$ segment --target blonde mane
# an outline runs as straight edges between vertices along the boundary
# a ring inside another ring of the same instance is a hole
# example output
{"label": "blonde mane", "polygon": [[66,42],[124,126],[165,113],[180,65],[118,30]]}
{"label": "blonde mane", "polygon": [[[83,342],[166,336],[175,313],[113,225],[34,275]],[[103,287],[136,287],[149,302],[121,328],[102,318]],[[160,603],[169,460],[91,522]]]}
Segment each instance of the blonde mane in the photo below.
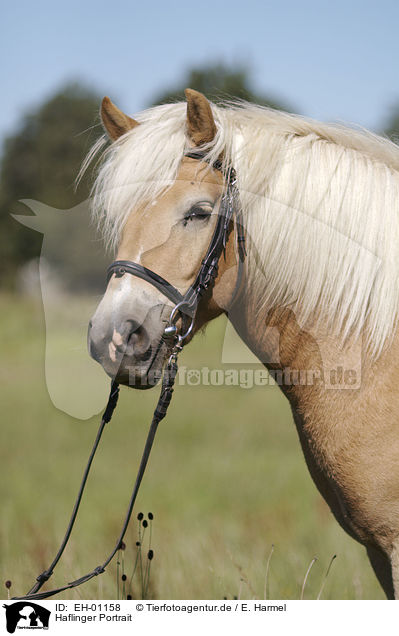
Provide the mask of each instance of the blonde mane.
{"label": "blonde mane", "polygon": [[[396,328],[399,306],[399,148],[388,140],[368,132],[337,125],[324,124],[249,104],[232,104],[221,107],[212,106],[218,132],[208,151],[211,163],[223,150],[226,163],[233,165],[236,171],[244,222],[248,236],[248,284],[258,301],[258,310],[289,303],[301,325],[315,313],[341,333],[343,340],[350,335],[355,337],[365,328],[369,351],[376,357]],[[117,245],[121,230],[132,210],[157,197],[174,182],[183,155],[189,146],[185,131],[186,103],[178,103],[152,108],[134,117],[142,124],[125,135],[105,151],[93,191],[93,215],[102,225],[105,239],[113,248]]]}

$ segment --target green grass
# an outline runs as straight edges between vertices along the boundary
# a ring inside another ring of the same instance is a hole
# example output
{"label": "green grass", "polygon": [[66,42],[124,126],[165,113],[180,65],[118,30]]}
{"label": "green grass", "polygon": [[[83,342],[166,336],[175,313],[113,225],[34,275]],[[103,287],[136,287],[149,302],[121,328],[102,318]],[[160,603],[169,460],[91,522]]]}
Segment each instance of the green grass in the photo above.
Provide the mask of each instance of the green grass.
{"label": "green grass", "polygon": [[[310,571],[303,598],[316,599],[331,557],[337,554],[321,597],[325,599],[384,599],[362,547],[342,532],[308,475],[288,405],[277,387],[258,387],[247,391],[238,387],[178,386],[168,414],[159,429],[135,510],[134,520],[126,536],[125,570],[128,574],[133,568],[137,535],[136,512],[154,512],[152,545],[155,554],[151,566],[150,596],[161,599],[264,598],[266,563],[273,543],[268,580],[269,598],[299,599],[304,576],[313,557],[318,559]],[[12,579],[11,595],[25,594],[37,574],[50,563],[62,539],[86,460],[99,423],[99,416],[85,421],[70,417],[53,407],[46,389],[44,369],[45,331],[42,307],[33,301],[3,295],[0,299],[1,332],[4,341],[1,374],[2,391],[1,460],[0,580]],[[158,391],[136,392],[122,388],[118,409],[104,436],[83,501],[81,511],[69,545],[51,583],[57,586],[76,578],[100,564],[114,544],[122,522]],[[184,351],[180,363],[196,369],[204,365],[219,369],[225,322],[219,318]],[[103,575],[62,597],[66,598],[115,598],[117,593],[115,560]],[[82,300],[59,305],[59,311],[77,313]],[[65,350],[66,332],[58,334]],[[2,597],[6,599],[6,589],[1,583]]]}

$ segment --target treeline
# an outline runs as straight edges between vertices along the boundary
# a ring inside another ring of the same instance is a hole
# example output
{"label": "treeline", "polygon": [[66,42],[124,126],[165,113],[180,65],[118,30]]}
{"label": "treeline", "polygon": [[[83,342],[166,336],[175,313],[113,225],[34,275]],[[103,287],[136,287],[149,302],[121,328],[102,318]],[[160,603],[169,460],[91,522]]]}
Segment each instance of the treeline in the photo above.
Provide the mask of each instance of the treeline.
{"label": "treeline", "polygon": [[[76,190],[75,180],[83,159],[92,145],[102,133],[98,113],[101,96],[81,84],[69,84],[23,119],[17,131],[4,142],[0,176],[0,247],[2,255],[1,286],[16,289],[21,266],[40,256],[44,234],[36,232],[15,220],[11,214],[21,215],[30,214],[29,207],[18,201],[27,199],[42,203],[58,210],[73,210],[69,217],[58,213],[52,220],[46,209],[37,225],[52,238],[45,243],[45,255],[50,267],[62,272],[64,283],[75,290],[102,288],[103,276],[109,257],[105,253],[100,239],[90,227],[88,205],[77,206],[89,198],[92,171],[88,171]],[[236,98],[295,112],[295,105],[281,103],[276,97],[258,94],[253,90],[249,71],[244,68],[232,69],[219,64],[208,68],[191,69],[180,84],[153,98],[152,104],[166,103],[184,98],[184,88],[189,86],[202,92],[214,102]],[[399,140],[399,105],[382,132],[395,140]]]}

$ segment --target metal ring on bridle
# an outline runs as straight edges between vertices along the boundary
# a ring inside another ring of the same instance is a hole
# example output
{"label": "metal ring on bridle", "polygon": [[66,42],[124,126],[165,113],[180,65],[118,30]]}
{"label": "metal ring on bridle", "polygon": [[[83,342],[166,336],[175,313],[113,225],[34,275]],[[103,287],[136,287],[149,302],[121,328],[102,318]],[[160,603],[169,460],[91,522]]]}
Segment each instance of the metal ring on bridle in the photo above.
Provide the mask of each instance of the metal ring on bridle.
{"label": "metal ring on bridle", "polygon": [[[184,300],[174,306],[170,315],[169,322],[169,326],[172,326],[174,324],[174,320],[178,312],[182,313],[180,308],[183,306],[188,306],[186,301]],[[189,336],[192,331],[194,324],[195,318],[195,314],[191,316],[190,324],[187,329],[182,333],[178,334],[179,342],[183,341]]]}

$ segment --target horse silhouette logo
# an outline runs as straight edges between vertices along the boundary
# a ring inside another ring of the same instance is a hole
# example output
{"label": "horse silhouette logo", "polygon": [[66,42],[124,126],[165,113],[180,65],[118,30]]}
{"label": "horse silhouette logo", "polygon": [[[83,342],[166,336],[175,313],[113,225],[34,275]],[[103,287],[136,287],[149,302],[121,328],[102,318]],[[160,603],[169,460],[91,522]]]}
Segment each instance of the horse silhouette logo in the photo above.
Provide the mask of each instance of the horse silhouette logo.
{"label": "horse silhouette logo", "polygon": [[48,629],[51,611],[35,603],[21,601],[8,605],[4,604],[3,606],[6,612],[6,625],[8,633],[14,633],[16,629]]}
{"label": "horse silhouette logo", "polygon": [[[97,236],[90,225],[89,202],[85,201],[69,210],[60,210],[33,200],[21,200],[35,215],[12,215],[18,222],[31,229],[44,235],[38,272],[45,320],[46,335],[45,346],[45,379],[49,395],[55,407],[75,418],[84,419],[90,418],[104,408],[109,382],[100,366],[89,357],[87,350],[87,326],[98,302],[98,290],[86,289],[85,294],[81,296],[68,293],[67,289],[78,289],[80,277],[86,266],[93,276],[97,274],[101,279],[105,278],[105,273],[107,260],[103,255]],[[61,239],[64,245],[62,254],[56,257]],[[34,283],[29,276],[28,287],[33,289]]]}

